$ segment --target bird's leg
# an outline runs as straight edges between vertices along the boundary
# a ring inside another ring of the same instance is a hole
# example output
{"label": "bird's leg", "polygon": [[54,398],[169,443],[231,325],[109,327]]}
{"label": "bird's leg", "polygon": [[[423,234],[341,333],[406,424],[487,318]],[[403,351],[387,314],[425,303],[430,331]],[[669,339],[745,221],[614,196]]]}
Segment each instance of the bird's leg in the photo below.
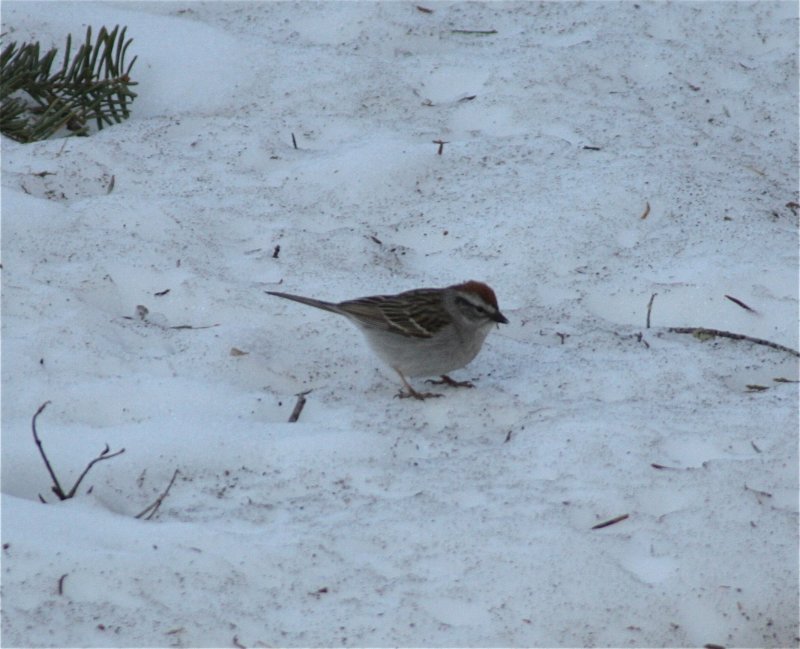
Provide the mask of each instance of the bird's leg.
{"label": "bird's leg", "polygon": [[453,379],[446,375],[442,375],[440,380],[434,380],[430,379],[425,382],[435,385],[446,385],[452,387],[458,387],[473,388],[475,387],[473,383],[469,381],[457,381]]}
{"label": "bird's leg", "polygon": [[414,389],[408,382],[403,374],[398,370],[396,370],[402,381],[405,387],[406,391],[400,390],[396,396],[399,398],[414,398],[418,400],[424,400],[427,398],[434,398],[441,397],[444,395],[437,393],[430,393],[432,392],[421,393]]}

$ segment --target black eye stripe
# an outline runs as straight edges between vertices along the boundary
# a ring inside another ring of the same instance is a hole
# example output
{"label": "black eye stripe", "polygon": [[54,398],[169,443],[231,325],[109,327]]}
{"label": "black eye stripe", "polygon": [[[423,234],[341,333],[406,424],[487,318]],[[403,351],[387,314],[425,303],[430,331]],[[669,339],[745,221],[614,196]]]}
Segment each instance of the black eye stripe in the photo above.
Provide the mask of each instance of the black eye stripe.
{"label": "black eye stripe", "polygon": [[466,299],[460,296],[456,298],[457,303],[462,305],[466,305],[472,308],[480,313],[484,314],[488,313],[488,309],[487,309],[480,305],[477,305]]}

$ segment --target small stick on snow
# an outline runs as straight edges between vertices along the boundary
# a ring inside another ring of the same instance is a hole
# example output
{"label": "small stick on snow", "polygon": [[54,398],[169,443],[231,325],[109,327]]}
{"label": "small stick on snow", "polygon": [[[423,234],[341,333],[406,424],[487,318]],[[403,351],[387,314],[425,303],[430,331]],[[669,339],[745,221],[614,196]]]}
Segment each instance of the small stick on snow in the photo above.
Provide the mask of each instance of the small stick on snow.
{"label": "small stick on snow", "polygon": [[58,583],[58,593],[59,595],[63,595],[64,589],[64,581],[68,575],[68,573],[65,573],[59,578]]}
{"label": "small stick on snow", "polygon": [[490,30],[473,30],[455,29],[451,29],[450,32],[454,34],[459,34],[482,35],[493,35],[498,33],[497,30],[492,29]]}
{"label": "small stick on snow", "polygon": [[306,402],[306,396],[313,390],[308,390],[297,394],[298,399],[287,423],[293,423],[297,422]]}
{"label": "small stick on snow", "polygon": [[724,297],[728,299],[741,307],[746,310],[753,313],[758,313],[756,310],[750,307],[742,301],[736,298],[726,294]]}
{"label": "small stick on snow", "polygon": [[296,151],[298,148],[298,147],[294,133],[291,133],[292,143],[293,143],[293,147]]}
{"label": "small stick on snow", "polygon": [[646,204],[644,211],[640,218],[642,220],[646,219],[649,215],[651,208],[648,200]]}
{"label": "small stick on snow", "polygon": [[670,327],[666,330],[672,333],[687,334],[691,334],[701,339],[704,337],[723,337],[735,340],[745,340],[755,344],[767,346],[777,350],[788,352],[794,356],[800,357],[800,352],[791,348],[769,341],[741,334],[734,333],[721,330],[698,327]]}
{"label": "small stick on snow", "polygon": [[175,469],[171,479],[163,493],[150,505],[134,517],[138,519],[145,517],[145,520],[150,520],[157,512],[160,506],[167,496],[180,470]]}
{"label": "small stick on snow", "polygon": [[657,293],[653,293],[648,303],[647,310],[646,324],[646,328],[649,329],[651,325],[651,315],[654,299],[657,295]]}
{"label": "small stick on snow", "polygon": [[755,494],[760,505],[761,503],[761,497],[772,498],[773,496],[771,493],[755,489],[750,487],[745,483],[744,486],[745,491],[749,491]]}
{"label": "small stick on snow", "polygon": [[[38,417],[51,401],[45,401],[38,409],[33,416],[31,424],[32,431],[35,443],[44,462],[47,470],[53,482],[51,489],[61,501],[71,499],[75,494],[81,483],[93,466],[97,463],[101,461],[113,458],[125,452],[124,448],[111,454],[108,444],[96,458],[89,462],[72,487],[69,492],[65,492],[57,478],[43,447],[36,428],[36,421]],[[44,503],[46,502],[43,497],[39,494],[40,501]]]}
{"label": "small stick on snow", "polygon": [[625,520],[629,518],[629,514],[624,514],[598,524],[594,525],[591,529],[601,529],[615,524]]}
{"label": "small stick on snow", "polygon": [[443,153],[443,148],[445,144],[449,143],[448,141],[444,141],[440,139],[438,140],[434,140],[433,143],[438,145],[437,155],[442,155]]}

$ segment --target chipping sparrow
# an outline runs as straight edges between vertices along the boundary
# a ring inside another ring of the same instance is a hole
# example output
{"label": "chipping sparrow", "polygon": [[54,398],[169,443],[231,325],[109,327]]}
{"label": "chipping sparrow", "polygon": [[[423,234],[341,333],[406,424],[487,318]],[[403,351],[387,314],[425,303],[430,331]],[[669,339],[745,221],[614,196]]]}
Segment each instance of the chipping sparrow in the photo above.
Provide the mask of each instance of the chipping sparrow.
{"label": "chipping sparrow", "polygon": [[267,293],[345,316],[363,332],[371,348],[384,362],[398,373],[407,391],[399,396],[420,399],[442,395],[433,393],[420,393],[409,384],[406,377],[441,375],[443,384],[472,387],[470,382],[457,382],[449,378],[445,373],[464,367],[477,355],[492,325],[509,322],[499,310],[495,294],[491,288],[482,282],[469,281],[464,283],[437,289],[416,289],[393,295],[372,296],[335,303],[279,292],[267,291]]}

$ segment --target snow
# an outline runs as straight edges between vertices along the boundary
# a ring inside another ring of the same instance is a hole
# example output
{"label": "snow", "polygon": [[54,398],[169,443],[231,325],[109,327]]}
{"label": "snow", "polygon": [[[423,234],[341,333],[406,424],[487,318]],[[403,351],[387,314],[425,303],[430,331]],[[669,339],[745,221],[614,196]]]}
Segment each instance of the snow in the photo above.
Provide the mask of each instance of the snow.
{"label": "snow", "polygon": [[[431,14],[410,3],[46,3],[5,1],[2,19],[5,38],[61,46],[67,32],[82,36],[87,25],[128,25],[138,95],[130,120],[87,137],[22,145],[2,139],[2,629],[4,646],[703,646],[798,646],[798,386],[798,359],[791,353],[750,342],[671,333],[669,327],[709,326],[798,349],[798,181],[797,3],[421,3]],[[335,300],[468,280],[492,284],[510,324],[491,333],[478,359],[454,376],[478,385],[423,402],[394,399],[398,380],[371,356],[359,332],[334,316],[263,294],[272,289]],[[65,489],[106,445],[125,454],[94,465],[75,499],[58,503],[32,438],[30,417],[48,399],[36,427]],[[176,468],[179,476],[153,520],[134,518],[163,492]],[[298,423],[286,423],[300,391],[310,390]],[[601,529],[592,527],[625,513],[629,518]]]}

